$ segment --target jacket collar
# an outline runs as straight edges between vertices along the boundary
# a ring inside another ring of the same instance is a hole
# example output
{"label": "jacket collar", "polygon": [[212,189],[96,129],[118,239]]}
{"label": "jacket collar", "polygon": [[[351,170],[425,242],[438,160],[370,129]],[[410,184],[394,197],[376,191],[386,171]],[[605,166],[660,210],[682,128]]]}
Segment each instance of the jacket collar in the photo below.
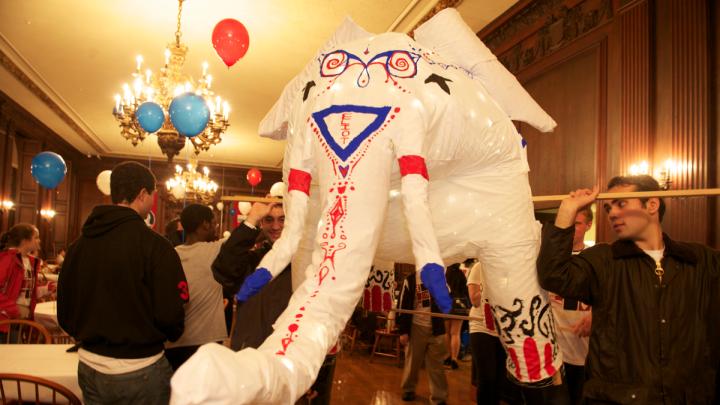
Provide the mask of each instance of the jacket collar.
{"label": "jacket collar", "polygon": [[[680,261],[686,262],[694,265],[697,264],[698,259],[694,252],[684,244],[674,241],[665,233],[663,233],[663,239],[665,247],[665,256],[670,256]],[[641,249],[632,240],[618,240],[612,243],[611,247],[614,259],[627,258],[632,257],[645,256],[645,252]]]}

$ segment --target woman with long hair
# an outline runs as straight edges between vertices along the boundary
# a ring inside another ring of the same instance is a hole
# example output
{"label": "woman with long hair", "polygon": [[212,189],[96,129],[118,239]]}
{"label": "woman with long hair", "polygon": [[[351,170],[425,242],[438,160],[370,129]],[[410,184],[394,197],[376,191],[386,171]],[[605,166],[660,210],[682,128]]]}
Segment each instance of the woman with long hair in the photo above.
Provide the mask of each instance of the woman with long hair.
{"label": "woman with long hair", "polygon": [[[22,223],[14,226],[0,237],[0,320],[9,319],[32,319],[37,295],[37,277],[39,266],[39,260],[32,256],[31,252],[39,249],[40,243],[39,232],[37,228],[30,224]],[[0,328],[0,333],[7,333],[7,326],[4,330]]]}

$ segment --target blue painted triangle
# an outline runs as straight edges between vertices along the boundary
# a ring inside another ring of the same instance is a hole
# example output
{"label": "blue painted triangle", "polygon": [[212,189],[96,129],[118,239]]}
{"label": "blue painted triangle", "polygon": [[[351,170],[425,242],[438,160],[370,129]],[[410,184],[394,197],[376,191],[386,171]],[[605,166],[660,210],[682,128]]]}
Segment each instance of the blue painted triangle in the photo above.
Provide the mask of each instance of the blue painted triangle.
{"label": "blue painted triangle", "polygon": [[[374,107],[355,105],[333,105],[325,109],[311,114],[325,141],[328,145],[343,162],[347,160],[358,148],[362,143],[366,139],[382,125],[391,109],[391,106],[379,107]],[[325,120],[329,115],[350,112],[376,115],[376,117],[370,124],[351,140],[346,147],[340,146],[335,140],[329,130]]]}

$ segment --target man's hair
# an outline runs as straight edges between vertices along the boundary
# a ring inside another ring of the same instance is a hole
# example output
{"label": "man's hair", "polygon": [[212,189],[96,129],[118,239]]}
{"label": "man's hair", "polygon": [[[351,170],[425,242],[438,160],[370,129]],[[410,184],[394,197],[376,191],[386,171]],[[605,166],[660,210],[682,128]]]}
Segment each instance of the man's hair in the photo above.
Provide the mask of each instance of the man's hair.
{"label": "man's hair", "polygon": [[[646,175],[636,175],[634,176],[617,176],[612,178],[608,183],[607,188],[608,190],[614,187],[621,186],[635,186],[635,191],[657,191],[661,190],[658,182],[652,176]],[[659,221],[662,222],[666,208],[664,200],[662,198],[658,198],[660,204],[659,211]],[[639,198],[644,207],[649,198]]]}
{"label": "man's hair", "polygon": [[180,222],[180,218],[176,217],[167,223],[165,227],[165,237],[172,243],[173,247],[180,245],[183,243],[184,236],[183,231],[178,231],[178,225]]}
{"label": "man's hair", "polygon": [[211,223],[214,217],[212,210],[208,206],[197,204],[190,204],[181,212],[180,221],[186,234],[193,233],[205,222]]}
{"label": "man's hair", "polygon": [[165,225],[165,236],[167,236],[176,232],[177,230],[177,224],[181,222],[179,217],[176,217],[171,220]]}
{"label": "man's hair", "polygon": [[586,205],[578,210],[576,214],[584,214],[586,223],[592,222],[594,218],[592,210],[590,205]]}
{"label": "man's hair", "polygon": [[12,227],[0,237],[0,250],[5,250],[5,249],[19,246],[23,240],[31,240],[36,230],[34,225],[27,223],[19,223]]}
{"label": "man's hair", "polygon": [[143,188],[149,193],[152,193],[155,189],[156,178],[150,170],[145,166],[137,162],[130,161],[119,163],[112,171],[111,178],[111,198],[113,203],[116,204],[124,202],[132,203],[137,197]]}

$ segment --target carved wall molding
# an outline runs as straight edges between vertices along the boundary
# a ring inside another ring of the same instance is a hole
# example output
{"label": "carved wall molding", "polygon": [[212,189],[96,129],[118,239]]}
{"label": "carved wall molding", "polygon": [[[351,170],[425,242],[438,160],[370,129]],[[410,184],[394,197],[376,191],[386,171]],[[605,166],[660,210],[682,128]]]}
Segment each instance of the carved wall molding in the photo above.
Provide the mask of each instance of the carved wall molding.
{"label": "carved wall molding", "polygon": [[24,72],[0,49],[0,64],[26,88],[51,110],[79,136],[98,153],[103,153],[107,152],[106,148],[103,146],[93,137],[82,128],[54,101],[49,97],[47,93],[43,90]]}
{"label": "carved wall molding", "polygon": [[495,53],[506,68],[515,74],[537,61],[573,42],[578,38],[612,21],[615,12],[612,0],[586,0],[570,6],[568,0],[538,0],[531,3],[511,17],[500,26],[488,32],[481,31],[480,36],[487,46]]}

